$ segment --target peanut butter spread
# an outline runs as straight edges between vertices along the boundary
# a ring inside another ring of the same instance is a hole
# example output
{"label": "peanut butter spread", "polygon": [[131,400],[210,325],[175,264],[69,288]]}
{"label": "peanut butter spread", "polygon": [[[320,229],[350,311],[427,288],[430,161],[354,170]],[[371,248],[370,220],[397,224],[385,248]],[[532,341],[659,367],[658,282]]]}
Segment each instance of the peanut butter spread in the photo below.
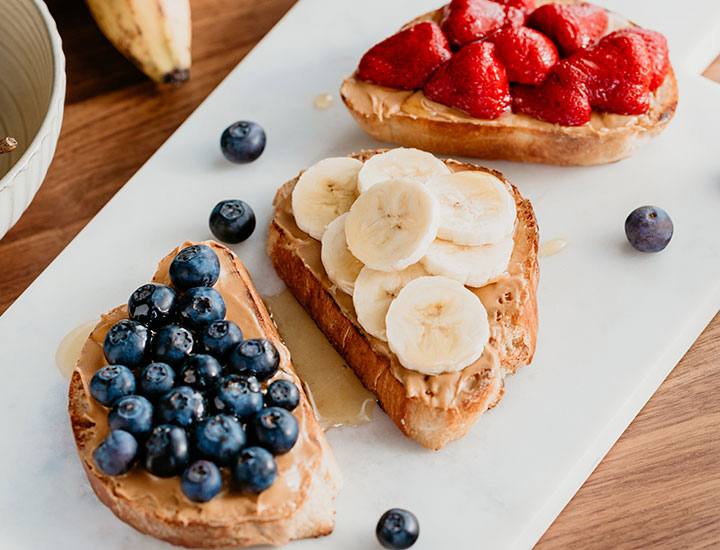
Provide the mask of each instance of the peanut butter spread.
{"label": "peanut butter spread", "polygon": [[[384,87],[360,80],[354,75],[345,79],[341,88],[341,95],[352,108],[366,115],[374,115],[381,122],[390,117],[406,117],[428,119],[443,122],[460,122],[487,126],[528,128],[562,130],[569,132],[596,136],[621,127],[635,127],[650,128],[656,124],[665,103],[664,99],[673,93],[672,78],[666,78],[662,85],[651,94],[649,110],[641,115],[622,115],[592,110],[590,122],[582,126],[565,127],[546,122],[526,115],[507,112],[496,119],[478,119],[456,109],[428,99],[422,91],[409,91]],[[631,22],[619,15],[608,12],[608,27],[604,34],[632,26]],[[415,19],[408,26],[425,20],[441,22],[441,9]],[[548,2],[537,2],[540,5]]]}
{"label": "peanut butter spread", "polygon": [[[474,363],[459,371],[430,376],[404,368],[386,343],[366,333],[358,322],[351,296],[343,292],[330,281],[321,261],[321,243],[298,228],[292,212],[291,197],[295,182],[284,187],[276,197],[274,222],[288,235],[292,247],[308,268],[332,297],[342,312],[367,339],[375,352],[388,359],[393,376],[405,386],[407,398],[417,397],[433,407],[444,409],[459,407],[483,386],[497,380],[500,375],[498,347],[509,340],[506,332],[510,329],[503,323],[499,322],[501,318],[511,321],[520,317],[520,295],[528,291],[522,265],[532,253],[533,241],[522,237],[516,228],[515,245],[506,274],[500,280],[480,288],[470,288],[480,299],[487,310],[491,333],[489,342],[480,358]],[[445,161],[453,171],[467,170],[472,166],[453,161]],[[370,157],[362,154],[353,156],[363,161]]]}
{"label": "peanut butter spread", "polygon": [[[281,519],[293,513],[305,501],[312,479],[311,473],[328,472],[328,461],[335,460],[304,393],[300,381],[292,369],[290,353],[281,341],[260,298],[249,283],[249,276],[229,250],[213,242],[207,242],[217,253],[221,267],[220,278],[214,287],[223,295],[227,308],[226,318],[235,322],[241,329],[245,338],[265,337],[271,340],[280,353],[280,369],[273,379],[286,379],[292,381],[301,391],[301,403],[293,413],[299,424],[299,437],[291,452],[277,457],[278,477],[269,489],[256,496],[245,495],[234,489],[228,475],[224,471],[225,480],[221,493],[209,502],[201,504],[192,502],[183,495],[180,485],[180,477],[160,478],[149,473],[138,464],[126,475],[117,477],[105,476],[96,469],[92,456],[94,450],[108,434],[107,415],[109,410],[90,397],[89,384],[94,373],[107,364],[103,354],[102,345],[106,334],[115,322],[128,317],[126,306],[120,306],[103,316],[85,344],[75,368],[81,379],[87,402],[82,421],[89,426],[84,443],[78,445],[84,464],[111,489],[114,494],[145,507],[161,518],[183,523],[202,522],[223,524]],[[160,262],[152,282],[170,284],[168,273],[170,263],[179,250],[194,243],[186,242]]]}

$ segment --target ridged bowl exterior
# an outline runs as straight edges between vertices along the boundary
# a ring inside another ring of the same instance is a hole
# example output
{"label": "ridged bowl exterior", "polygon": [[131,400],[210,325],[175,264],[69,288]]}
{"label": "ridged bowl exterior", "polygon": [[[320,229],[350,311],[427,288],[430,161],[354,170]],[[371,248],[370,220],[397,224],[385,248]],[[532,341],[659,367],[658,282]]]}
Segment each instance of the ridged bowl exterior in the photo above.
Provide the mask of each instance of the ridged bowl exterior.
{"label": "ridged bowl exterior", "polygon": [[54,154],[61,127],[66,84],[64,55],[56,24],[42,0],[0,0],[0,97],[0,139],[8,134],[18,140],[18,148],[10,153],[0,155],[0,239],[15,224],[32,200],[43,181]]}

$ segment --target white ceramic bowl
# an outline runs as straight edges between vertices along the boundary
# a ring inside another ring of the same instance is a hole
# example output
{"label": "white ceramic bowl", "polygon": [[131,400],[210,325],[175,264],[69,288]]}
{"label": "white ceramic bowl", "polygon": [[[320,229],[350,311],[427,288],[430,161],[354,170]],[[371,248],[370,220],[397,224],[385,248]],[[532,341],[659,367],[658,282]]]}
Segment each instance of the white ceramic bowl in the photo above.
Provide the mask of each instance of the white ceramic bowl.
{"label": "white ceramic bowl", "polygon": [[30,203],[45,177],[54,153],[61,126],[65,93],[65,60],[56,26],[43,0],[0,0],[0,139],[7,135],[17,138],[18,146],[13,152],[0,155],[0,238],[15,224]]}

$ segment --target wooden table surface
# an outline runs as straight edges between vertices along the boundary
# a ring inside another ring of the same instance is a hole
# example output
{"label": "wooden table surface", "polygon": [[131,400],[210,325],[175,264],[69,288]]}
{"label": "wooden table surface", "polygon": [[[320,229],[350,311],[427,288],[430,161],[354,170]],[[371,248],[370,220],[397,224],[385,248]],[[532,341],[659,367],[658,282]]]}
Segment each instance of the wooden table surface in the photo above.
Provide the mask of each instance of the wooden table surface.
{"label": "wooden table surface", "polygon": [[[5,310],[163,142],[289,8],[296,0],[193,0],[193,63],[191,80],[178,89],[159,88],[149,82],[106,41],[92,21],[82,0],[47,0],[64,41],[68,81],[65,117],[56,155],[43,186],[19,223],[0,242],[0,314]],[[720,345],[720,315],[716,317],[539,542],[537,549],[636,548],[720,548]],[[705,73],[720,82],[720,61]]]}

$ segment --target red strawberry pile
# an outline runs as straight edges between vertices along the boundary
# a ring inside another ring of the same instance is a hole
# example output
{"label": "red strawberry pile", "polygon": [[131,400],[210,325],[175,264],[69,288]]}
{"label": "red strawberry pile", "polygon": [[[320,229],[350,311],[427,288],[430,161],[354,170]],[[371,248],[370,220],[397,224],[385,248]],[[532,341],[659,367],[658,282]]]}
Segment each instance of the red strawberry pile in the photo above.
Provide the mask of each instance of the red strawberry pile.
{"label": "red strawberry pile", "polygon": [[627,28],[602,36],[608,24],[607,12],[602,8],[584,3],[575,5],[547,4],[535,9],[535,0],[453,0],[443,8],[441,25],[426,20],[403,30],[371,48],[361,59],[357,74],[358,78],[378,85],[407,90],[422,90],[429,99],[465,112],[476,118],[493,119],[510,110],[560,125],[577,126],[588,123],[592,109],[626,115],[643,114],[649,109],[651,93],[662,84],[670,68],[666,38],[661,33],[636,27]]}

